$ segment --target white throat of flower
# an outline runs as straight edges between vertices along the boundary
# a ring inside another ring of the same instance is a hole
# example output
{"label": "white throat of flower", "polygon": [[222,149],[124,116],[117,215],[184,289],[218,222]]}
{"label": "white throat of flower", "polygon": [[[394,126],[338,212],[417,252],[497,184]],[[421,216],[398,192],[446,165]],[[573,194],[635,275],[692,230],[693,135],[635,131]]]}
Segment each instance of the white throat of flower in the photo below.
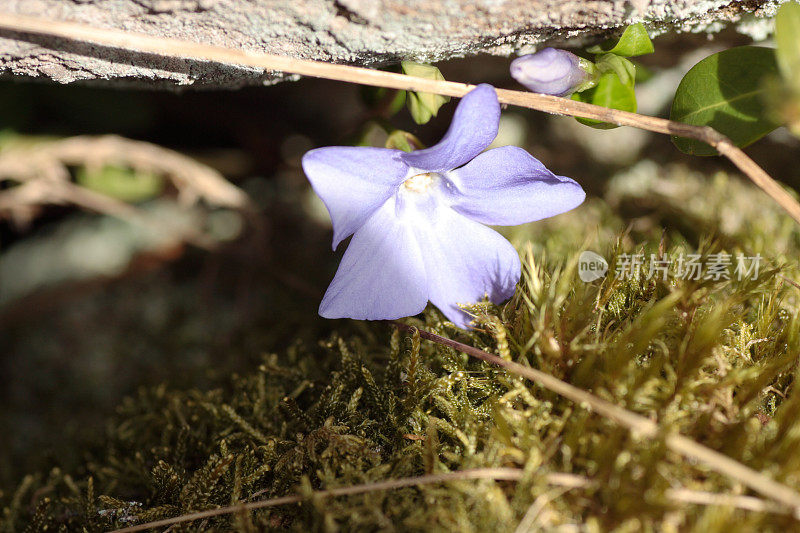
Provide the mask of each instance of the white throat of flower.
{"label": "white throat of flower", "polygon": [[405,180],[402,184],[402,186],[406,191],[420,194],[428,192],[431,187],[434,183],[437,176],[433,173],[421,173],[413,176]]}

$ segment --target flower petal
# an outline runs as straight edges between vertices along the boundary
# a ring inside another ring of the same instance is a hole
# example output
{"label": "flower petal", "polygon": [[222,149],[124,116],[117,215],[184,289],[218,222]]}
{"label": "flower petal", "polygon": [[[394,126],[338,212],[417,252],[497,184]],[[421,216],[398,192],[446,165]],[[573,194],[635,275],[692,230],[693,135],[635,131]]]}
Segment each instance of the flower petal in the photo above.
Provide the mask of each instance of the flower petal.
{"label": "flower petal", "polygon": [[467,328],[471,317],[456,305],[479,302],[487,294],[490,301],[498,305],[512,296],[520,277],[521,266],[518,253],[508,241],[495,231],[460,215],[446,206],[440,206],[433,217],[424,224],[415,224],[415,231],[424,259],[428,281],[428,298],[458,327]]}
{"label": "flower petal", "polygon": [[582,66],[580,58],[569,51],[552,48],[544,48],[534,54],[522,56],[511,62],[510,69],[511,76],[529,89],[534,92],[559,96],[564,96],[571,93],[586,81],[589,75]]}
{"label": "flower petal", "polygon": [[408,167],[399,157],[401,151],[381,148],[365,147],[326,147],[307,151],[302,160],[302,166],[314,190],[327,207],[331,217],[334,231],[333,242],[333,250],[343,240],[360,228],[371,215],[393,194],[408,172]]}
{"label": "flower petal", "polygon": [[506,146],[490,150],[480,155],[463,167],[444,174],[454,186],[445,190],[453,209],[471,219],[485,224],[496,225],[517,225],[550,217],[570,210],[581,204],[585,198],[585,193],[579,184],[569,178],[555,175],[540,162],[520,147]]}
{"label": "flower petal", "polygon": [[481,84],[464,96],[459,103],[448,131],[439,143],[429,148],[402,154],[401,158],[410,166],[425,172],[443,172],[465,164],[489,146],[497,135],[500,115],[500,108],[494,88],[487,84]]}
{"label": "flower petal", "polygon": [[372,320],[393,319],[419,314],[425,307],[428,299],[426,272],[421,252],[410,225],[397,218],[395,210],[395,199],[391,198],[372,214],[362,227],[357,230],[346,251],[335,276],[320,305],[319,314],[326,318],[346,318]]}

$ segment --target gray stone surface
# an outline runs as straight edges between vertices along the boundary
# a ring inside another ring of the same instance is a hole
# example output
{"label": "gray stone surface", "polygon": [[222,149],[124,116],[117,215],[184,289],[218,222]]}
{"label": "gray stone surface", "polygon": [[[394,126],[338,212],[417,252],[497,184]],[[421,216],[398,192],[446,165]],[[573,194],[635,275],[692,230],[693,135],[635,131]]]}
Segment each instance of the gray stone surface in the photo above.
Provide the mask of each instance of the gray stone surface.
{"label": "gray stone surface", "polygon": [[[327,0],[0,0],[0,10],[202,42],[235,48],[369,66],[405,59],[430,62],[479,54],[511,55],[543,43],[577,42],[606,34],[631,22],[644,20],[655,33],[670,28],[682,31],[718,29],[723,22],[770,16],[779,0]],[[0,74],[50,80],[62,83],[91,80],[107,83],[157,88],[187,86],[232,88],[275,81],[257,70],[189,60],[166,59],[53,38],[0,32]]]}

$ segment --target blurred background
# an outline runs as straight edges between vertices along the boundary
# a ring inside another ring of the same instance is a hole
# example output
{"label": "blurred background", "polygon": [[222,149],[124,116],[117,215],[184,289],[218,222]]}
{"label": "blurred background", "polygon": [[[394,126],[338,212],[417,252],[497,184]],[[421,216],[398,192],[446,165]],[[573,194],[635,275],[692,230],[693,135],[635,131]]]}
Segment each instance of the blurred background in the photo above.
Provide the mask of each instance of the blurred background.
{"label": "blurred background", "polygon": [[[262,354],[300,342],[314,343],[339,324],[318,318],[316,308],[343,251],[331,252],[328,213],[312,193],[299,165],[303,152],[318,146],[361,142],[382,146],[387,97],[357,86],[320,80],[305,80],[230,92],[155,92],[0,81],[0,491],[15,487],[24,473],[52,468],[78,468],[102,438],[105,421],[125,396],[152,385],[207,387],[224,385],[231,374],[258,363]],[[595,131],[571,119],[520,109],[506,109],[496,144],[522,145],[556,173],[577,179],[596,203],[614,210],[619,230],[652,231],[656,224],[685,230],[692,222],[637,186],[665,169],[706,179],[732,168],[724,159],[684,156],[664,137],[628,128]],[[729,46],[752,42],[731,29],[710,39],[707,35],[666,36],[655,40],[656,53],[640,59],[649,79],[637,86],[640,113],[665,116],[681,76],[702,57]],[[800,179],[792,151],[797,142],[781,128],[747,151],[767,172],[797,189]],[[521,89],[508,75],[508,59],[483,57],[438,64],[446,79]],[[448,126],[455,104],[451,101],[429,125],[416,126],[405,110],[390,119],[393,125],[417,135],[426,145],[436,143]],[[581,208],[569,215],[579,231],[597,232],[593,217]],[[545,238],[537,226],[524,232],[525,239]],[[752,189],[753,210],[768,199]],[[22,196],[16,186],[40,180]],[[623,174],[625,186],[610,186]]]}

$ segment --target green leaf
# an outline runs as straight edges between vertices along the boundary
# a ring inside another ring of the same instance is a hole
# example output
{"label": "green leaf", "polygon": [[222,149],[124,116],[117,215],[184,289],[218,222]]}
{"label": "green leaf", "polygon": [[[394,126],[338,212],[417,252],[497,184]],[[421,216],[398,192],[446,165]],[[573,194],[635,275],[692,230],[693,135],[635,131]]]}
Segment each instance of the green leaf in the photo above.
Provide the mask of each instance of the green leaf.
{"label": "green leaf", "polygon": [[153,173],[137,171],[126,167],[106,166],[98,169],[80,168],[76,174],[76,182],[86,188],[113,198],[127,202],[139,202],[155,197],[162,191],[164,183],[161,177]]}
{"label": "green leaf", "polygon": [[624,57],[631,57],[654,53],[654,47],[645,27],[642,23],[637,23],[627,27],[618,41],[609,41],[601,45],[594,46],[587,49],[588,52],[596,54],[609,53]]}
{"label": "green leaf", "polygon": [[[635,83],[636,69],[632,62],[627,59],[610,53],[599,56],[595,64],[597,72],[595,85],[590,89],[573,95],[573,99],[601,106],[633,112],[637,109],[634,87]],[[586,118],[575,118],[581,123],[599,129],[616,129],[617,125]]]}
{"label": "green leaf", "polygon": [[[577,93],[572,96],[573,100],[581,101],[597,105],[626,111],[635,112],[637,108],[635,94],[632,83],[628,84],[622,82],[616,71],[608,71],[600,76],[595,87],[581,93]],[[599,129],[609,129],[618,127],[616,125],[591,119],[575,118],[581,123]]]}
{"label": "green leaf", "polygon": [[633,88],[635,83],[636,69],[632,62],[622,57],[609,53],[599,57],[596,63],[597,68],[601,74],[608,72],[612,72],[616,74],[623,85]]}
{"label": "green leaf", "polygon": [[385,147],[391,149],[398,149],[406,152],[410,152],[424,148],[424,145],[417,137],[410,133],[402,130],[394,130],[388,137],[385,144]]}
{"label": "green leaf", "polygon": [[793,0],[782,5],[778,11],[775,23],[775,38],[777,46],[777,62],[783,77],[794,91],[800,92],[800,5]]}
{"label": "green leaf", "polygon": [[[768,90],[764,82],[768,77],[777,75],[778,71],[774,49],[749,46],[742,46],[716,53],[702,60],[687,73],[678,87],[672,106],[670,119],[676,121],[698,126],[710,126],[728,137],[739,147],[747,146],[767,134],[779,125],[768,111],[765,102]],[[674,144],[685,153],[697,155],[716,155],[717,151],[705,143],[691,139],[673,137]]]}
{"label": "green leaf", "polygon": [[406,102],[407,96],[406,91],[397,91],[394,97],[387,106],[386,110],[389,116],[392,116],[396,114],[402,109]]}
{"label": "green leaf", "polygon": [[[432,117],[437,115],[439,108],[450,100],[449,97],[428,93],[408,92],[406,100],[413,119],[418,124],[426,124]],[[443,80],[445,79],[437,67],[430,65],[421,64],[407,61],[402,61],[401,66],[403,71],[406,75],[428,79]]]}

